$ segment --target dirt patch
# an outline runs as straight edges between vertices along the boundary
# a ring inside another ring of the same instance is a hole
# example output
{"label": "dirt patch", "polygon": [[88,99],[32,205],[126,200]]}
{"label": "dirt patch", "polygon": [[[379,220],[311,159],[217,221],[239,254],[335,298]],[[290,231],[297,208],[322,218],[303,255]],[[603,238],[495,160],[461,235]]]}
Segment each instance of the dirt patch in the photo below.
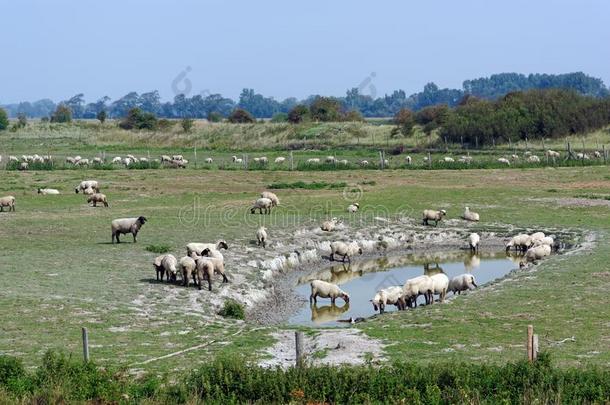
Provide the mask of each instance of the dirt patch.
{"label": "dirt patch", "polygon": [[564,198],[545,198],[531,199],[534,201],[547,203],[548,202],[553,203],[561,207],[595,207],[599,206],[610,207],[610,200],[598,199],[578,198],[574,198],[566,197]]}

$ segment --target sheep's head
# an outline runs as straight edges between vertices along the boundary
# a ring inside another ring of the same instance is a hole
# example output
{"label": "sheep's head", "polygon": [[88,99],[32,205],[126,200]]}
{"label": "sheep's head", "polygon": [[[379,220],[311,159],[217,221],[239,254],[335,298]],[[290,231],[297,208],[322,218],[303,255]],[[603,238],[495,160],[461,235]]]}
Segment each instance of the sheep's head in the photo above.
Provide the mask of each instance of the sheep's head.
{"label": "sheep's head", "polygon": [[348,294],[344,292],[341,294],[341,298],[347,303],[349,303],[350,299],[349,294]]}
{"label": "sheep's head", "polygon": [[359,208],[360,207],[359,203],[353,203],[353,205]]}
{"label": "sheep's head", "polygon": [[250,209],[251,214],[254,214],[255,213],[255,209],[257,208],[253,207]]}
{"label": "sheep's head", "polygon": [[475,288],[479,286],[477,285],[476,282],[474,275],[471,275],[471,283]]}
{"label": "sheep's head", "polygon": [[441,215],[444,216],[445,216],[447,212],[445,211],[447,210],[442,209],[444,210],[440,210]]}
{"label": "sheep's head", "polygon": [[228,250],[228,245],[226,241],[224,240],[220,240],[217,244],[217,248],[218,250],[223,249]]}
{"label": "sheep's head", "polygon": [[77,188],[79,187],[75,188],[75,193],[78,194],[79,192],[79,188]]}
{"label": "sheep's head", "polygon": [[137,222],[141,224],[142,225],[146,224],[147,218],[143,216],[139,216],[141,217],[138,217]]}
{"label": "sheep's head", "polygon": [[363,251],[361,247],[359,247],[358,250],[358,254],[362,255],[363,253]]}
{"label": "sheep's head", "polygon": [[374,300],[370,300],[371,304],[372,303],[374,310],[374,311],[378,311],[379,308],[376,301]]}
{"label": "sheep's head", "polygon": [[204,249],[201,253],[201,256],[210,256],[211,252],[212,251],[208,248]]}
{"label": "sheep's head", "polygon": [[37,190],[38,194],[41,194],[42,193],[41,188],[38,188],[38,192]]}

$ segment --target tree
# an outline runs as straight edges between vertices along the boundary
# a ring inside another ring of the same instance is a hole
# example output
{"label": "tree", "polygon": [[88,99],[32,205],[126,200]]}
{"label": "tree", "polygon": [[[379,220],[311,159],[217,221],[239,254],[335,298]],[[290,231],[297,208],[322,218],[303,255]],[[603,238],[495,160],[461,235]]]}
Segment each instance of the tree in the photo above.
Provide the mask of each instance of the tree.
{"label": "tree", "polygon": [[300,123],[309,119],[309,108],[302,104],[293,107],[288,114],[288,121],[294,124]]}
{"label": "tree", "polygon": [[0,131],[3,130],[7,129],[9,125],[8,115],[5,109],[0,108]]}
{"label": "tree", "polygon": [[18,113],[17,120],[18,118],[16,125],[17,128],[25,128],[27,124],[27,118],[25,114],[24,113],[20,113],[19,115]]}
{"label": "tree", "polygon": [[52,115],[51,118],[51,122],[58,123],[68,123],[72,121],[72,112],[70,108],[64,104],[59,104],[61,105],[58,105],[55,111]]}
{"label": "tree", "polygon": [[284,123],[288,121],[288,114],[281,112],[282,113],[278,113],[274,114],[270,121],[273,123]]}
{"label": "tree", "polygon": [[325,97],[317,97],[313,102],[310,107],[310,114],[312,119],[318,121],[326,122],[339,121],[341,117],[340,111],[341,107],[339,101],[333,98]]}
{"label": "tree", "polygon": [[186,132],[190,132],[194,124],[194,120],[190,118],[183,118],[181,121],[181,125],[185,133]]}
{"label": "tree", "polygon": [[347,112],[342,116],[343,121],[351,121],[356,122],[356,121],[360,122],[364,121],[364,119],[362,115],[359,111],[355,110],[352,110]]}
{"label": "tree", "polygon": [[84,108],[84,94],[79,93],[68,100],[61,103],[68,107],[71,111],[72,116],[76,118],[83,118]]}
{"label": "tree", "polygon": [[410,110],[406,108],[402,108],[394,117],[394,122],[397,126],[401,133],[405,136],[411,135],[413,127],[415,124],[415,114]]}
{"label": "tree", "polygon": [[105,110],[102,110],[97,113],[96,117],[100,122],[101,124],[105,124],[104,123],[107,118],[107,114]]}
{"label": "tree", "polygon": [[134,129],[142,129],[153,130],[157,128],[157,119],[155,115],[151,113],[143,111],[136,107],[129,110],[127,115],[124,118],[118,125],[123,129],[129,130]]}
{"label": "tree", "polygon": [[217,112],[213,111],[210,111],[207,116],[207,120],[210,122],[221,122],[223,118],[221,114]]}
{"label": "tree", "polygon": [[229,115],[228,120],[229,122],[234,123],[254,123],[255,121],[254,117],[247,111],[243,109],[239,108],[237,108]]}

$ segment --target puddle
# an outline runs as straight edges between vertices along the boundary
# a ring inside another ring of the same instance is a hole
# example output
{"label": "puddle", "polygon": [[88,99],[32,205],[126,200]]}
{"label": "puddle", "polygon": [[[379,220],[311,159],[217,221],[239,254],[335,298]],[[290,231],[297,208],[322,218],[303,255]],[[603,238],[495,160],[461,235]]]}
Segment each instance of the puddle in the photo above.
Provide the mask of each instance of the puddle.
{"label": "puddle", "polygon": [[[339,326],[348,324],[336,321],[368,316],[375,314],[370,300],[379,289],[394,285],[404,285],[406,280],[423,274],[432,275],[442,271],[450,278],[468,272],[475,275],[479,287],[503,276],[519,266],[520,257],[515,255],[507,256],[506,252],[473,254],[465,252],[446,252],[424,255],[411,255],[356,261],[350,266],[339,263],[321,271],[312,273],[299,279],[295,288],[296,294],[307,301],[302,309],[289,318],[288,324],[315,326]],[[339,285],[341,289],[349,293],[351,298],[349,304],[345,304],[341,299],[337,299],[336,305],[332,306],[329,299],[318,298],[317,305],[309,306],[309,298],[311,290],[309,283],[316,278]],[[397,308],[392,305],[386,307],[386,312],[393,311]],[[418,300],[418,305],[425,303],[422,295]],[[453,294],[448,292],[449,298]]]}

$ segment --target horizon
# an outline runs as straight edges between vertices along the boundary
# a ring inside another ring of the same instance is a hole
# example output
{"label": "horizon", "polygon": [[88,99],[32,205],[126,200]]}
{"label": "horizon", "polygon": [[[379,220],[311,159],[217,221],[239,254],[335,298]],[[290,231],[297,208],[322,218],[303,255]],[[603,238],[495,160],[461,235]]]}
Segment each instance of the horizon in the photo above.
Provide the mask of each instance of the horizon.
{"label": "horizon", "polygon": [[[132,91],[140,93],[158,90],[162,100],[170,102],[179,91],[188,95],[218,93],[235,100],[244,87],[280,101],[292,96],[301,100],[313,94],[341,97],[350,88],[364,87],[363,93],[377,97],[402,88],[408,95],[421,91],[426,83],[433,82],[440,88],[461,89],[463,81],[505,72],[558,74],[579,71],[610,84],[610,74],[600,52],[610,40],[610,29],[602,17],[610,13],[610,5],[598,0],[545,2],[533,4],[520,0],[509,5],[492,5],[476,0],[463,4],[453,4],[447,0],[424,4],[403,4],[395,1],[382,7],[371,7],[364,1],[328,4],[318,1],[308,3],[296,11],[275,0],[262,6],[241,1],[225,4],[214,0],[203,4],[190,0],[177,5],[133,0],[122,2],[114,0],[100,4],[86,4],[70,0],[62,0],[49,4],[40,0],[27,0],[5,5],[6,16],[28,15],[26,20],[11,18],[0,26],[7,63],[2,68],[3,86],[0,103],[7,104],[48,98],[58,103],[82,92],[88,102],[107,96],[115,100]],[[125,46],[126,38],[136,45]],[[577,32],[565,28],[579,26]]]}

